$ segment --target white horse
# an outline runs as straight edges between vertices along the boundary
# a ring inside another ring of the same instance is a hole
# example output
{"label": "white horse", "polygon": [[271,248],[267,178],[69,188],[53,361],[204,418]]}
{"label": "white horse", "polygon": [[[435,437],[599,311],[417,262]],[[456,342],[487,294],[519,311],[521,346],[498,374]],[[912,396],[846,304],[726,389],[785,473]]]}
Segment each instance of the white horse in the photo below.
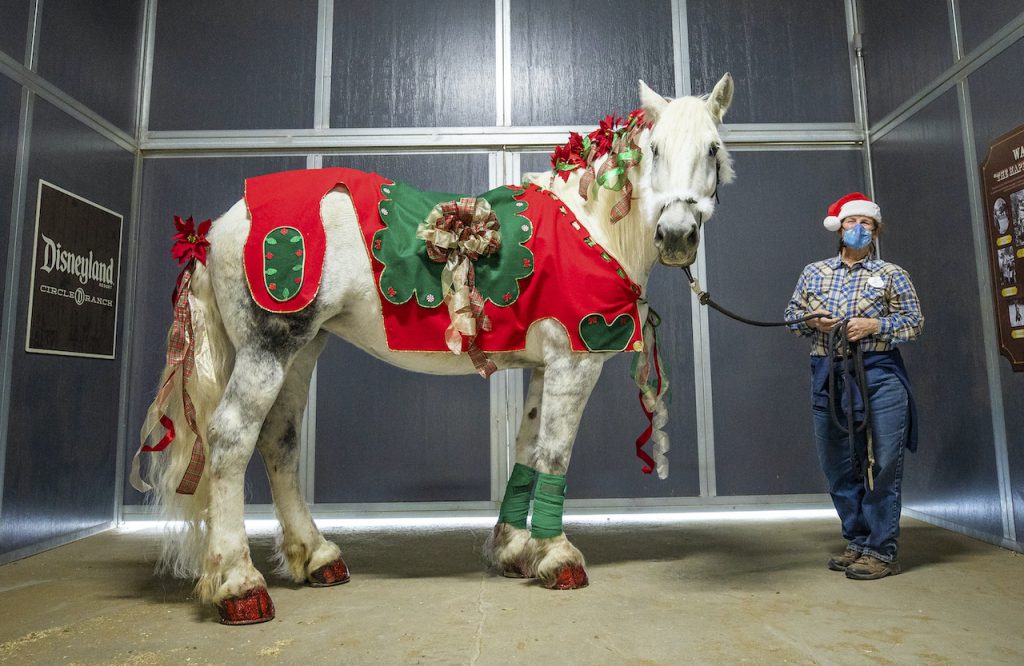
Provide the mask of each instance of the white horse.
{"label": "white horse", "polygon": [[[407,370],[449,375],[474,373],[474,365],[465,354],[391,352],[382,325],[382,306],[349,191],[338,187],[323,198],[320,208],[326,240],[323,276],[313,306],[292,314],[273,314],[255,305],[241,266],[251,217],[243,200],[211,225],[207,265],[196,265],[191,284],[191,310],[204,330],[209,352],[197,358],[197,370],[186,385],[195,407],[194,423],[205,459],[194,495],[174,493],[193,454],[190,446],[173,446],[151,457],[147,475],[157,501],[171,518],[184,518],[188,527],[168,536],[158,567],[182,577],[196,577],[198,599],[216,604],[226,624],[244,624],[269,620],[274,614],[264,579],[251,560],[243,519],[243,475],[255,448],[263,455],[282,532],[279,548],[281,568],[295,581],[320,586],[347,582],[349,575],[338,546],[322,537],[298,488],[298,435],[313,367],[331,332],[380,359]],[[596,186],[597,194],[584,198],[578,193],[582,169],[573,170],[566,181],[547,174],[530,175],[530,181],[553,192],[641,289],[656,261],[677,268],[695,261],[701,224],[712,215],[718,184],[732,179],[731,162],[718,131],[733,96],[732,78],[726,73],[708,96],[665,99],[640,82],[640,96],[646,124],[635,135],[636,158],[634,204],[625,217],[611,224],[611,210],[622,194]],[[516,463],[497,524],[484,549],[489,562],[509,575],[535,577],[548,587],[570,589],[587,585],[583,556],[560,530],[564,478],[583,409],[610,352],[573,352],[564,326],[545,318],[530,327],[523,351],[490,354],[495,367],[533,369],[516,443]],[[179,398],[168,413],[182,442],[191,430]],[[533,501],[534,530],[526,529],[526,515]],[[647,316],[646,302],[640,299],[640,321]],[[167,366],[162,384],[175,372]]]}

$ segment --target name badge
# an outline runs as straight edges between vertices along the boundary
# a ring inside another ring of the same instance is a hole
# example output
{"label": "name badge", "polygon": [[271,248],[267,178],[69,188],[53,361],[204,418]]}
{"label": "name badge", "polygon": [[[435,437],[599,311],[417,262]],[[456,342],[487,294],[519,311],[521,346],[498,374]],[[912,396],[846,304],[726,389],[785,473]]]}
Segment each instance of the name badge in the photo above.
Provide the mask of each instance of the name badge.
{"label": "name badge", "polygon": [[871,276],[866,283],[873,288],[881,288],[884,286],[884,282],[881,277],[877,276]]}

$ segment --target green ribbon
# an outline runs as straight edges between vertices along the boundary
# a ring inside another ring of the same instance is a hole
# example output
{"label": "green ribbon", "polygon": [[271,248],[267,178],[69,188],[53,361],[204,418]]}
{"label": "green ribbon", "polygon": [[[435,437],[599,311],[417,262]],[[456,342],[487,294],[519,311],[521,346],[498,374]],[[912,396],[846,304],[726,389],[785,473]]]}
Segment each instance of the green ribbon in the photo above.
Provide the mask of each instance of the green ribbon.
{"label": "green ribbon", "polygon": [[564,475],[555,475],[543,473],[538,473],[534,496],[534,510],[531,528],[531,537],[536,538],[551,538],[559,536],[563,533],[562,523],[566,483]]}
{"label": "green ribbon", "polygon": [[[616,166],[603,170],[597,179],[599,185],[611,191],[620,191],[625,183],[625,178],[622,177],[625,173],[627,169],[639,163],[641,156],[640,151],[635,149],[629,149],[617,153],[613,153],[610,158]],[[616,180],[612,185],[608,183],[613,178]]]}
{"label": "green ribbon", "polygon": [[526,528],[532,489],[536,471],[528,466],[516,463],[513,469],[506,487],[505,494],[500,508],[498,522],[507,524],[522,529]]}

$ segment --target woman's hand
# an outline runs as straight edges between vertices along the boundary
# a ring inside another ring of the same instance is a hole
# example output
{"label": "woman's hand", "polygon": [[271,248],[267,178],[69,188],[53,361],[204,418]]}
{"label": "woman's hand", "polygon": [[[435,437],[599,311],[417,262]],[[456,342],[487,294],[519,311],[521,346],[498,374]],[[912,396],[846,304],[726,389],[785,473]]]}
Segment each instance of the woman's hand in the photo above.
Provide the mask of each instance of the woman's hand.
{"label": "woman's hand", "polygon": [[827,310],[814,310],[808,314],[820,314],[826,316],[808,320],[807,323],[810,327],[822,332],[826,333],[832,330],[838,322],[839,318],[832,318]]}
{"label": "woman's hand", "polygon": [[880,329],[880,323],[878,319],[870,318],[854,317],[849,320],[847,331],[847,337],[849,341],[857,341],[873,334],[877,333]]}

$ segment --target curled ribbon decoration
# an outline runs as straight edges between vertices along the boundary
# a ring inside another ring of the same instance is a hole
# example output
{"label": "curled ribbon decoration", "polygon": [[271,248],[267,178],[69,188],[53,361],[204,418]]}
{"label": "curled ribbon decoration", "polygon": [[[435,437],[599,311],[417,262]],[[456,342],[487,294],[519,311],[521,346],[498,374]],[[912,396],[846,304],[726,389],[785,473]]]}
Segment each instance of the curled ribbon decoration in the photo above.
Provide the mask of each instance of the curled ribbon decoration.
{"label": "curled ribbon decoration", "polygon": [[[644,351],[636,353],[632,362],[630,374],[639,389],[639,399],[645,414],[649,421],[649,425],[636,441],[636,454],[645,464],[642,470],[646,475],[656,471],[660,479],[665,479],[668,475],[668,461],[666,454],[669,449],[669,436],[663,429],[668,419],[666,401],[669,385],[664,369],[664,364],[658,348],[657,329],[661,322],[660,317],[653,309],[649,309],[648,316],[643,327]],[[652,456],[643,449],[647,442],[653,440]]]}
{"label": "curled ribbon decoration", "polygon": [[626,132],[616,139],[615,145],[598,172],[595,174],[594,164],[590,164],[582,176],[579,185],[579,194],[584,200],[588,199],[590,187],[596,181],[599,186],[612,191],[622,191],[621,195],[612,208],[610,214],[610,221],[613,225],[630,213],[633,189],[633,185],[627,173],[640,163],[641,153],[635,142],[635,132]]}
{"label": "curled ribbon decoration", "polygon": [[497,368],[476,344],[475,339],[479,332],[491,330],[491,320],[484,312],[484,299],[476,288],[474,262],[481,257],[496,253],[501,247],[500,225],[487,200],[467,197],[437,204],[417,229],[417,237],[426,241],[428,257],[435,262],[445,264],[441,277],[442,294],[448,307],[451,323],[445,331],[445,343],[454,354],[461,354],[463,337],[467,340],[467,351],[477,370],[484,378],[489,377]]}
{"label": "curled ribbon decoration", "polygon": [[[130,480],[132,486],[141,492],[147,492],[153,488],[140,477],[140,456],[142,452],[159,452],[168,447],[176,438],[173,422],[166,414],[173,393],[179,388],[186,422],[195,435],[190,460],[176,491],[180,494],[193,494],[197,488],[205,465],[205,452],[196,420],[196,410],[187,389],[187,384],[194,372],[197,338],[190,298],[191,279],[195,268],[196,259],[192,258],[179,276],[174,293],[174,316],[168,343],[166,362],[170,372],[148,410],[141,434],[141,444],[133,459]],[[155,445],[148,444],[158,427],[165,429],[166,433]]]}
{"label": "curled ribbon decoration", "polygon": [[[212,223],[209,219],[196,226],[191,216],[186,221],[175,215],[174,220],[177,233],[173,237],[172,256],[184,267],[177,279],[172,295],[173,319],[168,341],[166,364],[169,371],[147,413],[141,433],[141,443],[132,460],[130,484],[141,492],[147,492],[153,488],[141,478],[141,452],[160,452],[167,448],[176,438],[174,423],[166,413],[176,389],[181,394],[182,408],[187,424],[195,435],[188,465],[176,490],[180,494],[193,495],[199,484],[205,464],[205,451],[197,423],[195,408],[186,386],[196,370],[197,356],[200,362],[199,371],[201,376],[212,376],[212,363],[201,310],[196,307],[191,292],[191,281],[198,263],[205,265],[210,244],[206,237]],[[150,444],[159,427],[166,432],[156,444]]]}

